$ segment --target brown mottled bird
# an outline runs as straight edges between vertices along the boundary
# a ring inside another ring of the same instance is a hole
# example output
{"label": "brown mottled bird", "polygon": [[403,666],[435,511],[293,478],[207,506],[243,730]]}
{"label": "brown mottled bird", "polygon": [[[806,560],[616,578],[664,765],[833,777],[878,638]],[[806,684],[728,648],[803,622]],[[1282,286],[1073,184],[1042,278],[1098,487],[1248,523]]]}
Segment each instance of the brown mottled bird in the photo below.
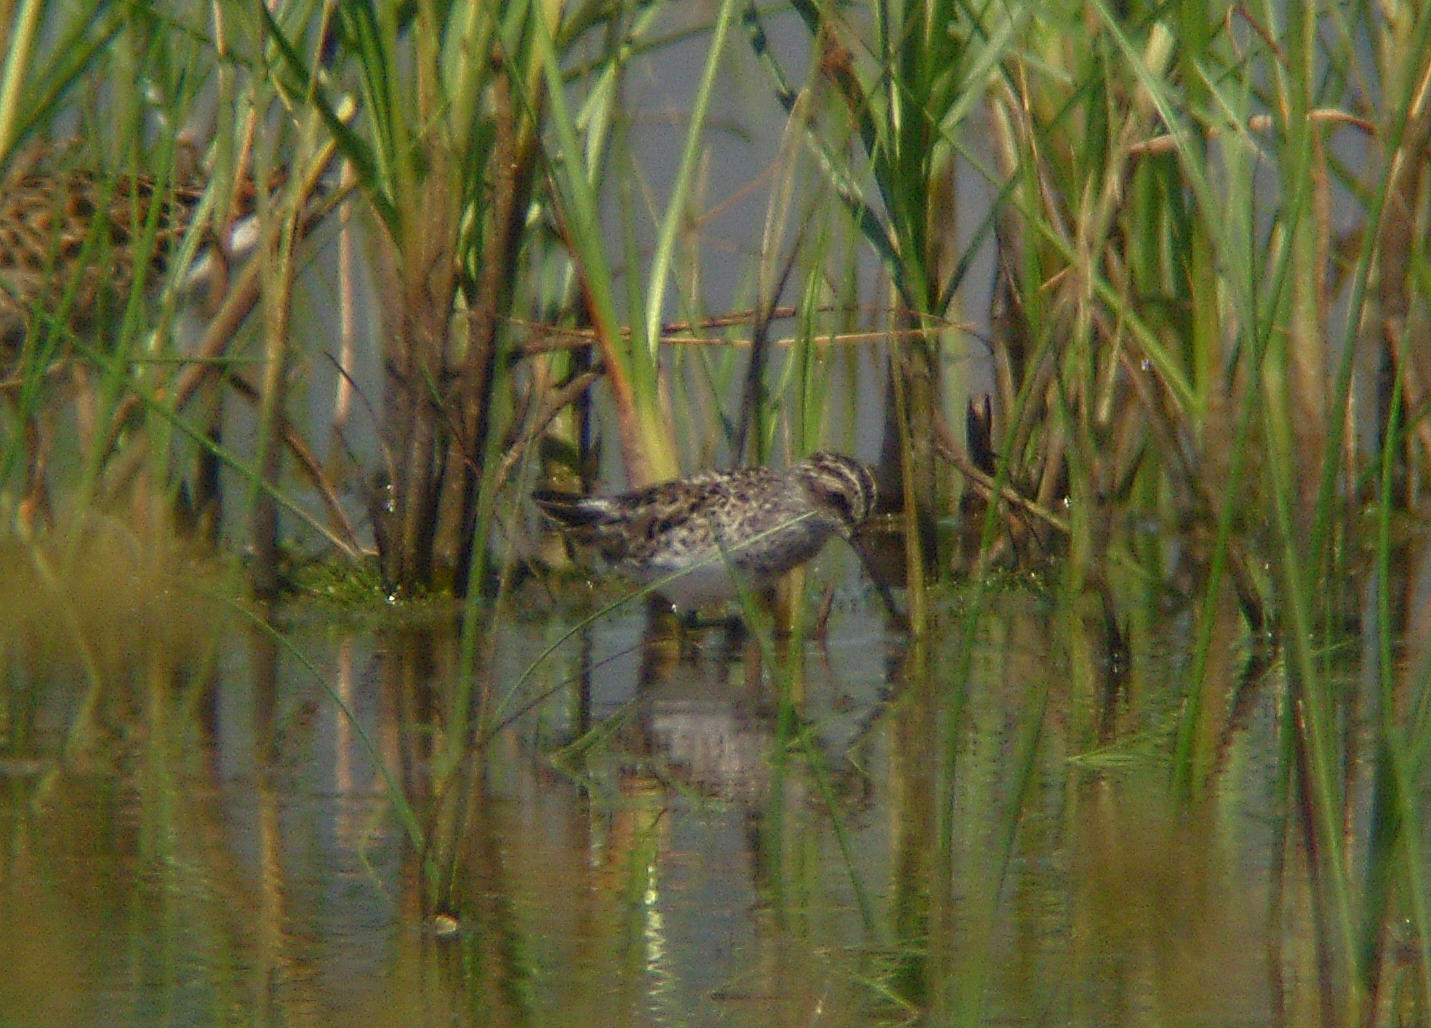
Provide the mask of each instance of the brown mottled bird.
{"label": "brown mottled bird", "polygon": [[618,574],[641,584],[659,583],[659,592],[683,611],[737,595],[732,570],[748,585],[761,586],[814,557],[833,535],[850,539],[869,516],[877,500],[874,475],[868,466],[843,455],[820,452],[781,471],[760,467],[705,472],[612,497],[588,497],[546,490],[533,495],[543,514],[574,541],[594,548]]}
{"label": "brown mottled bird", "polygon": [[[0,192],[0,340],[17,345],[34,315],[63,314],[69,325],[88,325],[98,310],[123,302],[134,281],[137,256],[141,256],[157,280],[164,272],[172,249],[186,232],[202,193],[189,187],[159,193],[152,178],[131,176],[106,179],[79,170],[51,174],[29,173],[7,182]],[[136,245],[150,243],[140,254]]]}
{"label": "brown mottled bird", "polygon": [[[145,175],[103,175],[81,170],[44,171],[26,168],[12,172],[0,188],[0,389],[12,396],[23,381],[49,372],[66,353],[68,340],[100,328],[121,314],[138,282],[151,297],[167,282],[172,263],[199,215],[206,187],[195,181],[167,185]],[[239,191],[237,219],[222,236],[207,228],[178,287],[185,296],[221,282],[224,267],[255,249],[258,237],[257,219],[252,216],[255,191],[250,183]],[[47,517],[44,493],[44,445],[31,409],[20,418],[27,454],[25,493],[20,505],[21,519],[32,520],[34,508]]]}

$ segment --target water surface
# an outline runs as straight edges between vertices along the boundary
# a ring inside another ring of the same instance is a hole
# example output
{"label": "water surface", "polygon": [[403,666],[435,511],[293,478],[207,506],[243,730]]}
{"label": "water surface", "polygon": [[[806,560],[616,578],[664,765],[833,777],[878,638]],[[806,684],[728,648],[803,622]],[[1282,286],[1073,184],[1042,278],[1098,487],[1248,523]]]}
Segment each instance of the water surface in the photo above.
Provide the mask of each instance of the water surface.
{"label": "water surface", "polygon": [[1021,587],[980,599],[945,597],[935,631],[921,647],[891,628],[878,602],[852,581],[840,586],[823,636],[766,650],[715,627],[678,635],[635,603],[608,614],[538,660],[582,615],[533,586],[507,603],[467,674],[451,615],[412,627],[363,626],[278,611],[272,634],[237,614],[215,615],[177,639],[170,618],[129,625],[88,667],[54,637],[11,638],[0,715],[0,1004],[6,1024],[803,1024],[949,1023],[965,1016],[1005,1025],[1279,1024],[1315,1009],[1308,909],[1296,858],[1279,868],[1277,730],[1281,683],[1275,670],[1240,682],[1242,706],[1222,720],[1204,786],[1175,800],[1167,767],[1188,614],[1170,609],[1132,632],[1133,666],[1118,674],[1083,612]]}

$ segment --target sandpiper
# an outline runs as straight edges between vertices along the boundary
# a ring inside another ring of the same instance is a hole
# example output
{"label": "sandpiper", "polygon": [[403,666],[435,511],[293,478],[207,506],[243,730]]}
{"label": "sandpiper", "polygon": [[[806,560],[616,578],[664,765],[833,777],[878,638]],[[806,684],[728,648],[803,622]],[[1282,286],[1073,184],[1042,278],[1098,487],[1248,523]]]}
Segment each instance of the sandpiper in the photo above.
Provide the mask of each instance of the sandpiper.
{"label": "sandpiper", "polygon": [[[197,191],[176,190],[172,198],[162,194],[152,179],[137,176],[121,177],[110,183],[95,175],[76,171],[51,174],[29,173],[7,181],[0,202],[0,336],[15,345],[36,304],[53,311],[67,291],[72,294],[70,316],[83,324],[106,297],[110,304],[122,303],[136,270],[136,258],[147,259],[155,272],[162,273],[167,252],[183,231],[200,195]],[[160,204],[152,253],[141,255],[134,252],[155,204]]]}
{"label": "sandpiper", "polygon": [[813,558],[834,534],[849,540],[870,514],[877,498],[874,475],[868,466],[839,454],[819,452],[782,471],[761,467],[705,472],[612,497],[589,497],[543,490],[533,496],[544,515],[578,544],[593,547],[611,569],[639,584],[659,583],[658,592],[683,612],[737,595],[732,569],[750,586],[764,587],[791,569]]}
{"label": "sandpiper", "polygon": [[[147,287],[156,292],[202,206],[206,185],[196,178],[165,186],[152,176],[121,174],[108,177],[84,170],[42,171],[27,169],[10,174],[0,187],[0,340],[17,349],[36,311],[48,316],[64,312],[71,329],[84,329],[100,311],[119,312],[136,277],[144,274]],[[203,288],[222,284],[220,275],[230,263],[244,260],[258,245],[257,186],[245,178],[235,192],[235,221],[222,236],[205,226],[198,253],[178,283],[181,295],[191,297]],[[282,169],[274,175],[267,191],[272,194],[287,178]]]}
{"label": "sandpiper", "polygon": [[[147,297],[159,293],[188,234],[199,233],[195,255],[173,282],[180,300],[193,300],[204,287],[215,293],[225,286],[230,264],[247,258],[259,242],[258,186],[244,179],[233,196],[235,221],[223,232],[196,221],[203,209],[206,184],[196,179],[167,184],[147,175],[103,175],[81,170],[38,170],[44,154],[38,151],[21,159],[0,184],[0,395],[13,400],[38,373],[46,378],[66,365],[70,339],[83,335],[91,346],[101,346],[111,320],[120,317],[138,278]],[[24,437],[23,493],[17,510],[23,523],[47,517],[46,433],[38,422],[47,405],[32,402],[14,418]],[[274,175],[267,190],[272,192],[287,179],[282,171]],[[0,450],[8,444],[0,433]]]}

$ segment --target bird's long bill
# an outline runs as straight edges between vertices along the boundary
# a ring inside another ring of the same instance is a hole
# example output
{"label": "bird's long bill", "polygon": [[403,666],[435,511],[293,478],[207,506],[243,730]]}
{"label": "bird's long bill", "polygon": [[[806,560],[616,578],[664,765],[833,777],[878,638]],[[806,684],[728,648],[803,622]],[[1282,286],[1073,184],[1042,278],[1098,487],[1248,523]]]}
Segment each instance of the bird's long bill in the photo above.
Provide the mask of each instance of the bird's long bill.
{"label": "bird's long bill", "polygon": [[899,609],[889,588],[878,575],[872,558],[865,547],[862,536],[857,532],[848,537],[850,545],[856,554],[867,576],[873,585],[897,627],[906,632],[910,626],[907,616]]}

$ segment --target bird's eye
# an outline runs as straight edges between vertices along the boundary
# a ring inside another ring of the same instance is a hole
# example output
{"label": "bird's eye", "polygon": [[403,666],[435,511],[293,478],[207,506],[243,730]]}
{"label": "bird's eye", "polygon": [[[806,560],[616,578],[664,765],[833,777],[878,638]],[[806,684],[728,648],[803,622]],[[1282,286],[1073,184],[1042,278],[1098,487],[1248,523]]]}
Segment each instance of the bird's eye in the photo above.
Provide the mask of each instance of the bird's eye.
{"label": "bird's eye", "polygon": [[850,497],[844,492],[836,488],[822,487],[818,491],[820,500],[835,513],[840,520],[849,524],[853,519],[853,510]]}

